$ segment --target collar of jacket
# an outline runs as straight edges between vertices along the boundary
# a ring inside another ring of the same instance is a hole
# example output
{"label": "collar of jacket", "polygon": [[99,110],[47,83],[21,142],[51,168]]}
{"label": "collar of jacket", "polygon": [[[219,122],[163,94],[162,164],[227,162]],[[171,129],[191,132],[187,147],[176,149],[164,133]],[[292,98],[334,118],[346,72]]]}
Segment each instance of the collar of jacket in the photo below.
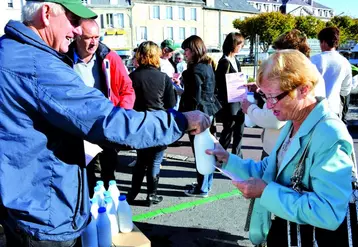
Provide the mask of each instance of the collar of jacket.
{"label": "collar of jacket", "polygon": [[[319,121],[327,115],[330,111],[327,100],[321,97],[316,97],[317,101],[317,104],[309,114],[302,124],[292,140],[289,151],[286,154],[284,159],[281,164],[277,173],[277,178],[283,170],[290,162],[301,148],[303,148],[306,143],[303,143],[302,139],[306,136],[309,135]],[[282,134],[277,141],[276,145],[274,149],[276,155],[284,140],[287,135],[288,135],[292,125],[292,121],[288,121],[282,130]]]}
{"label": "collar of jacket", "polygon": [[47,52],[56,57],[57,57],[63,61],[67,64],[71,66],[72,62],[66,55],[58,52],[51,47],[43,41],[39,35],[38,35],[32,30],[21,22],[20,21],[16,21],[10,20],[7,24],[5,28],[5,34],[13,39],[18,41],[22,43],[25,43]]}

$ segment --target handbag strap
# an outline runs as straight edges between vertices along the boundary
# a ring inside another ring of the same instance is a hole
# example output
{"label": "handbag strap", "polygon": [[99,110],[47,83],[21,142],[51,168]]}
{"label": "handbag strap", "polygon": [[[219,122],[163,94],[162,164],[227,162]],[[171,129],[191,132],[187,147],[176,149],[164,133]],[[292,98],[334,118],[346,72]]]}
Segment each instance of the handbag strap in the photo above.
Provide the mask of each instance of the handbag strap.
{"label": "handbag strap", "polygon": [[[336,118],[330,117],[322,119],[314,126],[314,128],[307,144],[297,165],[296,166],[292,176],[291,177],[291,184],[293,189],[298,192],[302,192],[303,187],[302,184],[303,177],[305,169],[304,160],[306,159],[310,143],[311,143],[314,130],[318,124],[327,120],[335,120],[341,122],[343,122],[341,120]],[[353,163],[352,172],[352,185],[354,189],[358,188],[358,185],[357,166],[355,153],[354,146],[352,146],[352,151],[351,158]]]}

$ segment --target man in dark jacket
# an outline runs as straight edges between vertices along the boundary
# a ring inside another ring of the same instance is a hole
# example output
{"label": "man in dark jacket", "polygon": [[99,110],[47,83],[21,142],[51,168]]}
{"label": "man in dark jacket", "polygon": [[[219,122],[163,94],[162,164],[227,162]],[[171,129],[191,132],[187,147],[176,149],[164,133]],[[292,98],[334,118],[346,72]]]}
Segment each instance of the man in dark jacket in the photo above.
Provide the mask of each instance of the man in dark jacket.
{"label": "man in dark jacket", "polygon": [[[105,45],[99,41],[99,27],[97,23],[94,19],[82,19],[80,25],[83,34],[76,36],[75,41],[71,44],[68,54],[74,63],[74,68],[86,85],[95,88],[99,90],[116,105],[126,109],[132,109],[135,101],[135,93],[132,86],[132,82],[128,75],[127,71],[119,55],[112,51]],[[94,187],[97,179],[95,175],[95,168],[98,167],[101,172],[101,177],[106,187],[110,181],[115,179],[114,173],[117,161],[117,153],[116,149],[102,146],[103,151],[94,158],[88,166],[88,182],[90,195],[93,194]]]}
{"label": "man in dark jacket", "polygon": [[95,18],[96,14],[82,5],[81,0],[47,0],[51,2],[38,1],[27,2],[23,9],[23,23],[16,21],[9,21],[5,28],[5,34],[0,40],[0,95],[1,101],[0,116],[0,207],[7,213],[0,216],[7,240],[7,245],[12,247],[33,246],[59,246],[66,247],[73,246],[87,225],[89,218],[89,202],[83,141],[84,139],[93,143],[115,147],[120,144],[127,145],[137,149],[170,144],[182,136],[188,128],[193,133],[199,133],[210,125],[209,117],[199,112],[180,113],[173,111],[138,112],[114,106],[100,91],[86,86],[73,69],[69,58],[62,54],[67,52],[70,41],[76,35],[82,34],[79,25],[80,18]]}

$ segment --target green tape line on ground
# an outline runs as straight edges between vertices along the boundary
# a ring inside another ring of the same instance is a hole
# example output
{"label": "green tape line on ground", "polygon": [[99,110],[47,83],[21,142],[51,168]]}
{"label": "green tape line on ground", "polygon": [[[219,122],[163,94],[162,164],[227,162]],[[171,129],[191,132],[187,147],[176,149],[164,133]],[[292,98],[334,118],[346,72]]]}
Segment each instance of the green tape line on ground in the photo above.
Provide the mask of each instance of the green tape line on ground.
{"label": "green tape line on ground", "polygon": [[207,203],[227,198],[236,195],[241,195],[241,192],[237,189],[232,190],[232,191],[216,195],[211,196],[206,198],[199,199],[194,201],[182,203],[172,206],[141,214],[133,216],[133,221],[140,221],[159,216],[160,215],[168,214],[183,210],[190,208]]}

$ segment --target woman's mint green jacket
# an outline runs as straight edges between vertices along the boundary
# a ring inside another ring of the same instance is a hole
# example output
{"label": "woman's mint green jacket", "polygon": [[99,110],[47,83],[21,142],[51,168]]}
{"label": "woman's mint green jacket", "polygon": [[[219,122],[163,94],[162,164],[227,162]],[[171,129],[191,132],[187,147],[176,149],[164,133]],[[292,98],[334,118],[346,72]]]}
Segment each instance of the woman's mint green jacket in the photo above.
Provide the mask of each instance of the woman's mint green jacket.
{"label": "woman's mint green jacket", "polygon": [[[337,121],[337,116],[329,110],[327,99],[319,99],[319,102],[302,124],[292,140],[279,169],[277,169],[277,153],[291,128],[292,122],[290,121],[284,126],[273,150],[269,156],[259,162],[249,159],[245,160],[231,154],[228,161],[222,168],[245,180],[251,177],[263,179],[267,184],[260,198],[256,198],[252,215],[250,229],[250,240],[255,244],[259,244],[265,240],[271,224],[271,214],[299,224],[309,224],[321,228],[336,230],[345,217],[352,189],[351,184],[351,179],[353,163],[350,157],[353,149],[353,141],[346,127],[341,121]],[[304,186],[313,192],[305,192],[301,194],[289,187],[292,174],[312,133],[312,138],[305,161],[305,171],[303,179]]]}

